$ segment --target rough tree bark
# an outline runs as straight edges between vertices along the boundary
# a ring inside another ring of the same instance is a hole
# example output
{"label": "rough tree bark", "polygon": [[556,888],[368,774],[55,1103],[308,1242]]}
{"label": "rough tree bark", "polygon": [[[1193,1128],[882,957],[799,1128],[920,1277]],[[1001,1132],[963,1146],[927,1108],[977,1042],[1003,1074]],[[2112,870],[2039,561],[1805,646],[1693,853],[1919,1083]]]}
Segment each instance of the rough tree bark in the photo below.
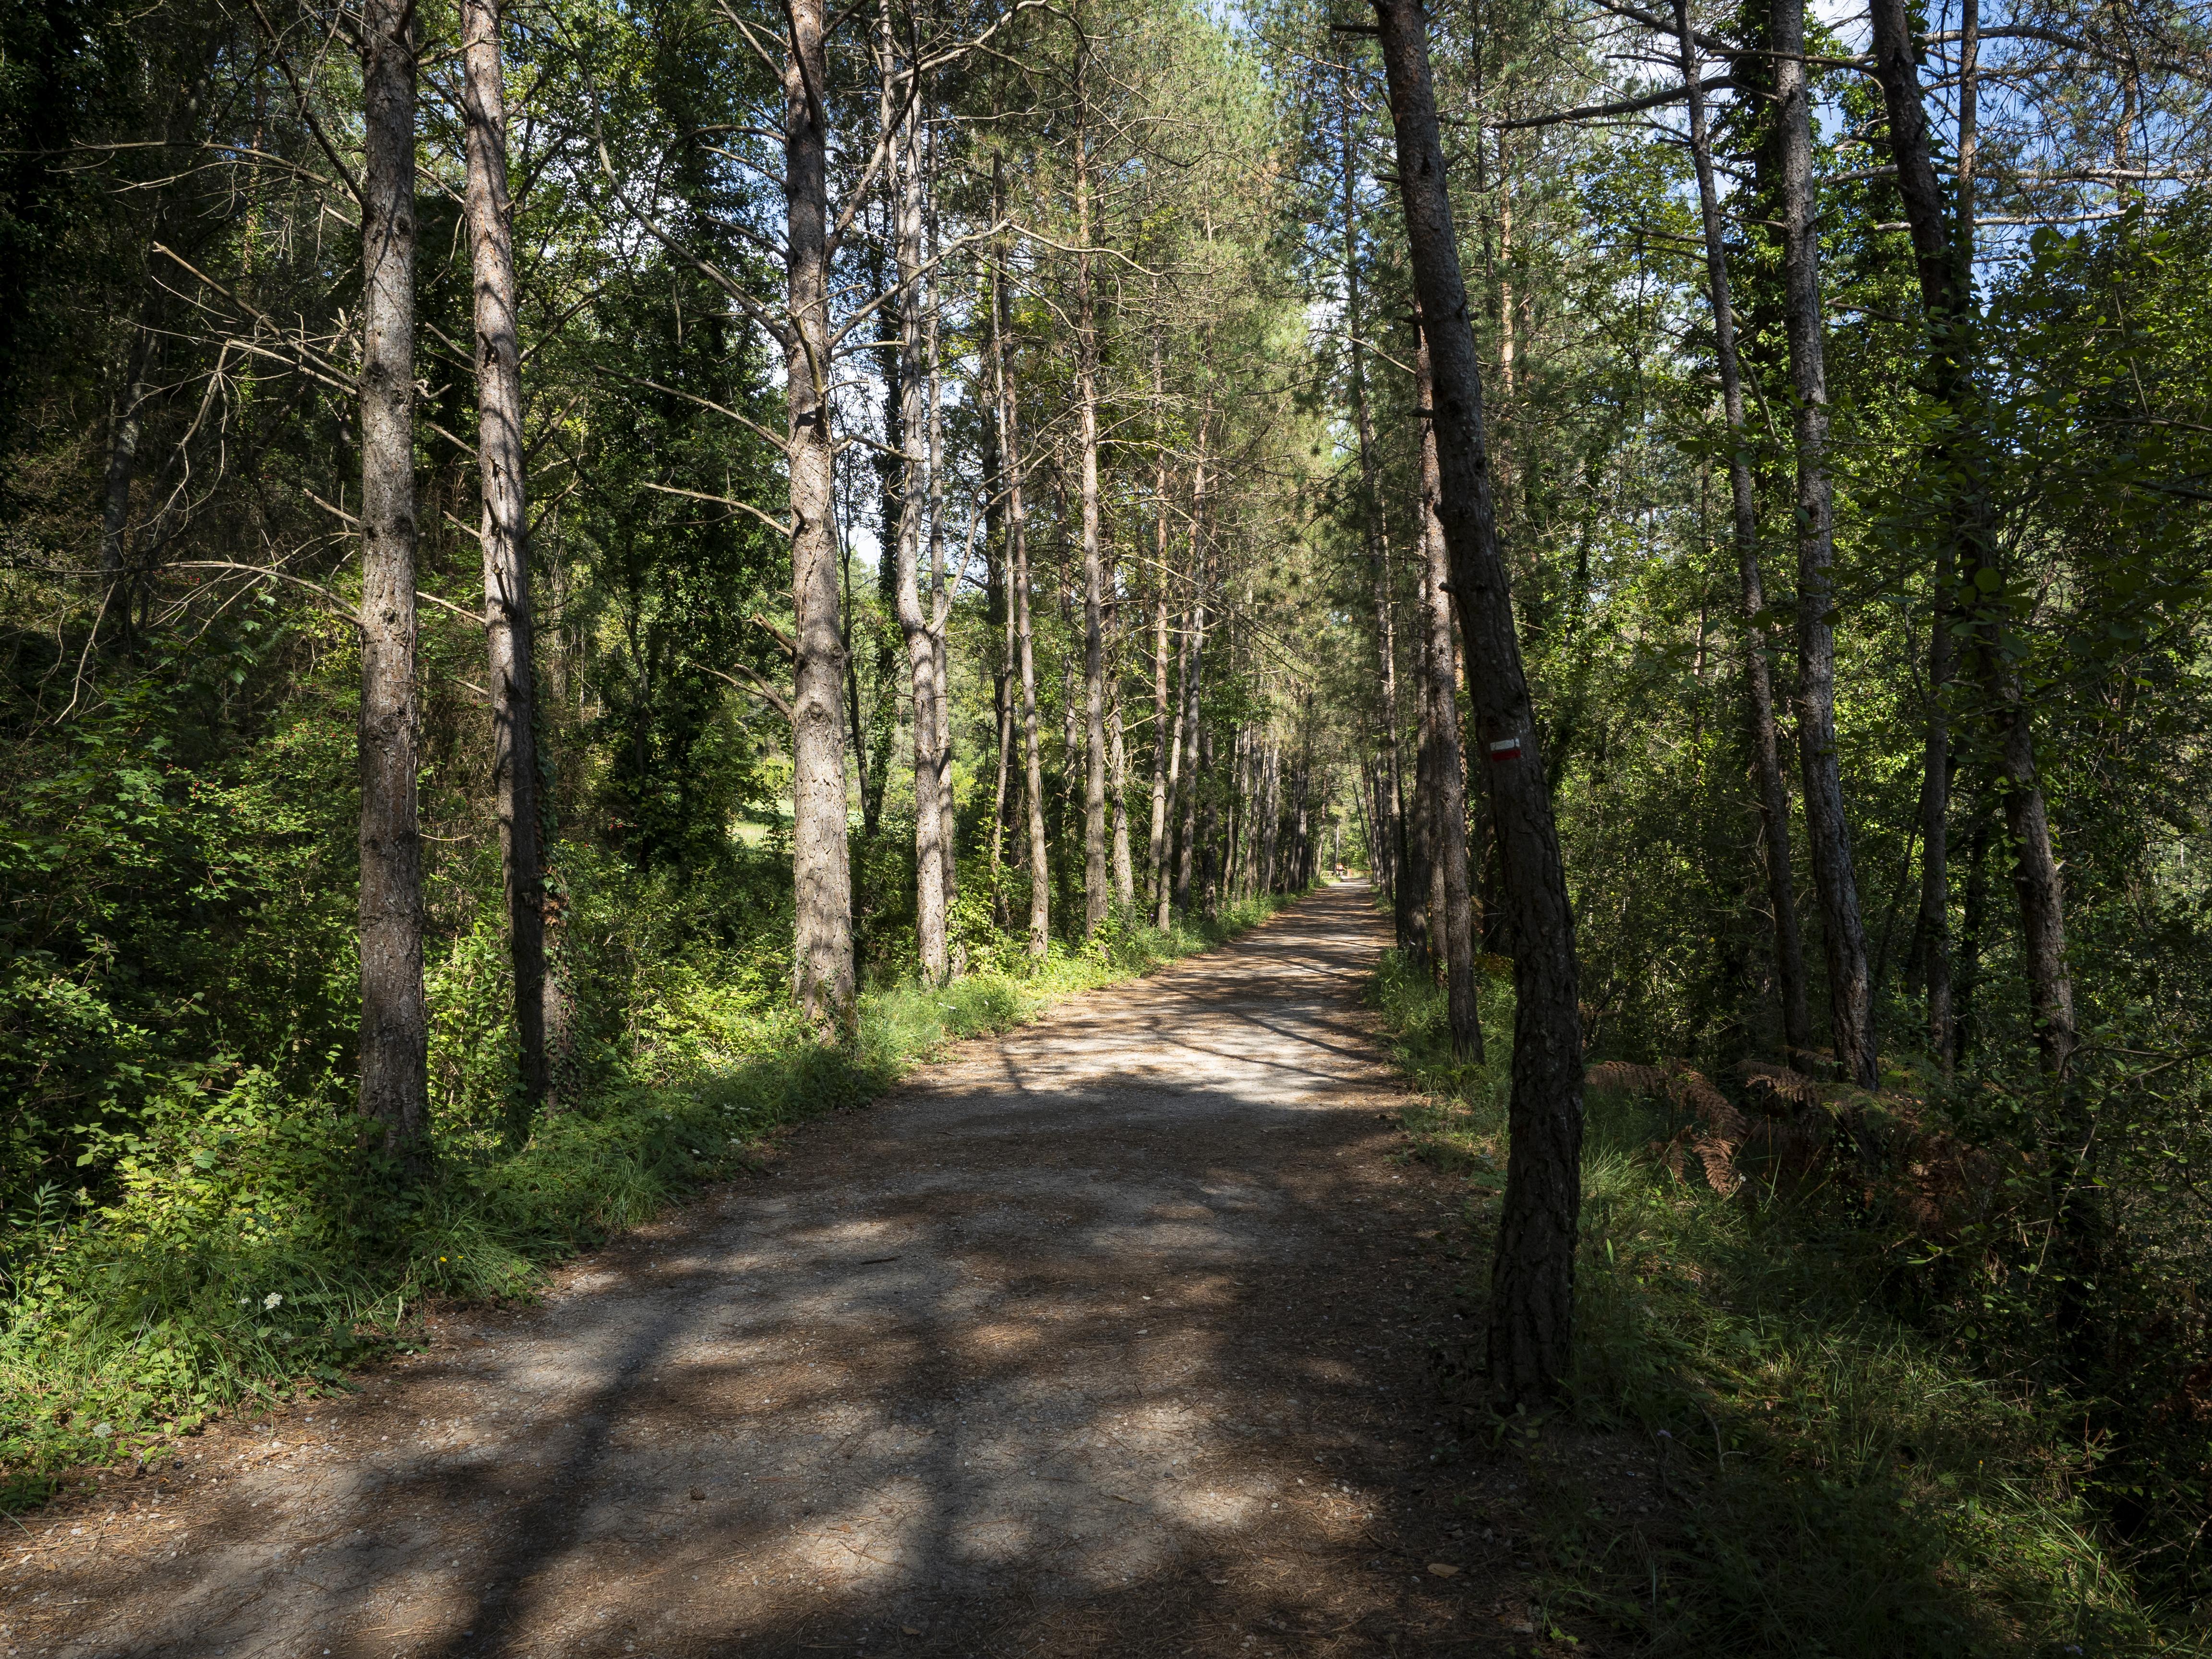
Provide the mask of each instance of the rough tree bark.
{"label": "rough tree bark", "polygon": [[1872,9],[1875,64],[1883,87],[1900,191],[1911,228],[1923,307],[1930,331],[1930,391],[1948,410],[1949,426],[1938,451],[1939,476],[1953,479],[1948,528],[1974,608],[1963,620],[1966,656],[1989,710],[2021,915],[2030,998],[2042,1068],[2052,1076],[2063,1076],[2078,1040],[2069,970],[2065,961],[2063,893],[2035,758],[2032,718],[2018,676],[2008,666],[2000,636],[2011,619],[1996,540],[1990,532],[1984,478],[1987,443],[1972,376],[1973,325],[1968,219],[1952,222],[1933,164],[1930,137],[1906,15],[1899,0],[1875,0]]}
{"label": "rough tree bark", "polygon": [[1570,1356],[1575,1249],[1579,1216],[1583,1070],[1573,921],[1493,514],[1485,449],[1480,380],[1456,242],[1429,62],[1425,17],[1418,0],[1376,0],[1416,296],[1429,330],[1434,388],[1431,404],[1441,484],[1437,506],[1449,555],[1452,596],[1466,643],[1474,726],[1482,744],[1516,946],[1516,1007],[1507,1187],[1492,1271],[1488,1358],[1492,1398],[1501,1409],[1539,1407],[1564,1382]]}
{"label": "rough tree bark", "polygon": [[839,624],[840,580],[833,527],[835,466],[830,398],[830,225],[827,186],[826,58],[823,0],[789,0],[791,50],[783,70],[787,244],[788,463],[797,650],[793,688],[795,988],[801,1009],[819,1033],[842,1036],[853,1030],[856,1000],[842,698],[845,648]]}
{"label": "rough tree bark", "polygon": [[1691,145],[1698,183],[1710,297],[1715,318],[1716,352],[1729,443],[1729,470],[1734,532],[1745,622],[1745,665],[1753,769],[1757,784],[1768,896],[1773,917],[1774,946],[1786,1058],[1802,1066],[1812,1045],[1808,985],[1790,860],[1789,801],[1775,714],[1770,664],[1772,647],[1759,551],[1756,502],[1732,298],[1698,58],[1685,0],[1675,0],[1674,16],[1687,88]]}
{"label": "rough tree bark", "polygon": [[[940,345],[941,303],[936,264],[939,255],[935,141],[933,135],[925,155],[924,187],[927,212],[927,245],[932,264],[927,287],[925,364],[928,386],[928,510],[931,580],[931,629],[936,708],[935,750],[939,855],[947,918],[958,896],[956,805],[953,788],[950,663],[951,608],[945,552],[945,449]],[[948,943],[948,962],[952,973],[965,972],[964,951]]]}
{"label": "rough tree bark", "polygon": [[[1083,701],[1080,693],[1081,669],[1078,655],[1071,652],[1062,653],[1060,768],[1062,784],[1060,816],[1063,829],[1070,821],[1069,811],[1086,769],[1081,763],[1086,753],[1080,742],[1084,734]],[[1055,594],[1061,613],[1061,623],[1070,639],[1078,637],[1075,608],[1068,571],[1064,568],[1055,573]],[[1065,524],[1065,495],[1056,488],[1054,523]]]}
{"label": "rough tree bark", "polygon": [[[933,361],[932,387],[932,484],[931,581],[932,631],[936,695],[939,845],[945,903],[949,912],[958,898],[957,858],[957,806],[954,796],[949,626],[951,605],[945,554],[941,498],[943,447],[938,409],[940,385]],[[960,949],[953,947],[952,969],[957,973],[964,971]],[[938,323],[933,316],[930,330],[933,337]]]}
{"label": "rough tree bark", "polygon": [[1167,446],[1160,418],[1164,407],[1164,346],[1161,331],[1156,325],[1152,332],[1152,362],[1156,456],[1153,488],[1153,628],[1152,672],[1153,735],[1148,849],[1155,909],[1164,890],[1166,818],[1169,781],[1168,712],[1169,689],[1168,480]]}
{"label": "rough tree bark", "polygon": [[1198,797],[1200,785],[1201,723],[1200,714],[1207,617],[1206,562],[1202,532],[1205,482],[1203,439],[1194,482],[1189,559],[1194,593],[1190,610],[1188,666],[1183,682],[1183,708],[1178,721],[1184,744],[1180,791],[1183,813],[1173,892],[1175,908],[1188,913],[1194,864],[1198,823]]}
{"label": "rough tree bark", "polygon": [[1952,1046],[1953,1005],[1953,961],[1949,934],[1948,829],[1951,765],[1948,696],[1955,666],[1955,648],[1950,629],[1948,594],[1955,584],[1955,562],[1948,542],[1938,550],[1934,580],[1936,597],[1931,618],[1929,654],[1929,699],[1923,741],[1921,877],[1915,928],[1917,956],[1925,991],[1925,1016],[1930,1051],[1947,1071]]}
{"label": "rough tree bark", "polygon": [[[1200,813],[1194,836],[1198,853],[1194,889],[1199,898],[1199,908],[1210,916],[1218,911],[1222,870],[1220,830],[1222,813],[1218,790],[1192,796]],[[1197,728],[1198,750],[1193,770],[1193,781],[1217,773],[1217,733],[1212,723],[1201,723]]]}
{"label": "rough tree bark", "polygon": [[1281,809],[1280,794],[1280,747],[1279,736],[1270,731],[1265,763],[1262,811],[1261,891],[1272,894],[1279,890],[1279,878],[1278,865]]}
{"label": "rough tree bark", "polygon": [[1171,915],[1175,842],[1173,817],[1181,799],[1184,720],[1192,665],[1192,625],[1194,609],[1186,607],[1178,635],[1176,686],[1172,730],[1167,739],[1167,764],[1160,861],[1155,870],[1153,902],[1156,926],[1164,930],[1169,926]]}
{"label": "rough tree bark", "polygon": [[1244,832],[1249,816],[1250,726],[1239,722],[1231,742],[1228,782],[1229,801],[1224,836],[1225,872],[1223,885],[1223,899],[1232,902],[1241,896],[1243,869]]}
{"label": "rough tree bark", "polygon": [[422,852],[416,799],[418,714],[416,694],[416,492],[413,464],[416,214],[414,196],[416,67],[413,7],[404,0],[368,0],[362,13],[364,119],[362,362],[361,386],[362,477],[362,687],[358,731],[361,792],[359,913],[362,989],[360,1111],[380,1127],[384,1147],[412,1170],[427,1161],[427,1026],[423,994]]}
{"label": "rough tree bark", "polygon": [[465,0],[462,8],[467,211],[474,289],[483,566],[493,734],[492,775],[500,830],[513,976],[520,1089],[510,1137],[520,1140],[546,1097],[550,1083],[544,1028],[544,902],[538,797],[534,620],[532,603],[520,360],[497,0]]}
{"label": "rough tree bark", "polygon": [[[901,428],[907,440],[896,542],[896,613],[908,654],[912,703],[913,773],[915,809],[916,933],[920,969],[925,983],[940,986],[948,976],[945,868],[940,843],[937,644],[921,591],[920,564],[926,494],[920,459],[911,447],[924,440],[926,377],[921,292],[923,252],[921,149],[914,115],[908,112],[897,140],[898,191],[895,241],[900,313]],[[886,79],[891,68],[888,21],[884,51]]]}
{"label": "rough tree bark", "polygon": [[1436,805],[1445,787],[1444,738],[1448,717],[1443,701],[1435,695],[1437,660],[1432,623],[1435,613],[1449,601],[1438,586],[1425,540],[1415,550],[1422,565],[1415,619],[1423,634],[1416,690],[1422,707],[1422,789],[1415,811],[1421,822],[1427,880],[1423,912],[1428,971],[1432,977],[1447,969],[1448,910],[1446,864],[1441,843],[1442,818]]}
{"label": "rough tree bark", "polygon": [[[1050,875],[1042,800],[1042,773],[1039,738],[1032,620],[1032,587],[1027,548],[1018,404],[1007,358],[1012,310],[1002,244],[995,264],[991,340],[1001,451],[1007,478],[1006,512],[1014,634],[1018,673],[1020,717],[1024,757],[1028,860],[1031,884],[1028,952],[1032,960],[1042,960],[1048,945]],[[1002,160],[994,156],[993,163],[994,221],[1002,216],[1005,197]]]}
{"label": "rough tree bark", "polygon": [[127,545],[131,497],[155,348],[152,317],[154,303],[150,292],[125,355],[124,374],[112,425],[105,477],[100,558],[105,609],[116,614],[118,641],[128,651],[132,634],[133,605]]}
{"label": "rough tree bark", "polygon": [[[1087,136],[1079,124],[1075,137],[1075,188],[1077,218],[1076,329],[1081,528],[1084,584],[1084,708],[1085,743],[1084,800],[1085,933],[1092,933],[1107,918],[1112,896],[1107,844],[1103,613],[1103,561],[1100,524],[1097,337],[1090,242],[1091,204]],[[1081,69],[1078,69],[1079,103],[1081,98]]]}
{"label": "rough tree bark", "polygon": [[1121,693],[1121,604],[1117,598],[1109,608],[1106,727],[1107,743],[1107,787],[1110,820],[1110,857],[1115,902],[1126,909],[1134,904],[1133,871],[1127,799],[1127,737]]}
{"label": "rough tree bark", "polygon": [[[1414,629],[1415,744],[1413,805],[1403,815],[1401,835],[1402,848],[1401,934],[1407,959],[1423,973],[1432,975],[1439,957],[1440,869],[1435,856],[1434,815],[1425,806],[1437,788],[1435,712],[1426,690],[1431,678],[1429,659],[1432,635],[1425,625]],[[1425,616],[1429,602],[1429,571],[1425,560],[1419,560],[1415,615]]]}
{"label": "rough tree bark", "polygon": [[1798,582],[1796,621],[1798,738],[1808,844],[1822,918],[1834,1054],[1843,1076],[1863,1087],[1874,1087],[1878,1079],[1869,973],[1837,748],[1834,713],[1834,616],[1832,499],[1826,465],[1830,428],[1820,285],[1819,245],[1814,215],[1809,84],[1803,55],[1805,0],[1773,0],[1770,30],[1777,110],[1775,134],[1761,161],[1777,167],[1783,229],[1785,321],[1795,405]]}
{"label": "rough tree bark", "polygon": [[[1001,872],[1015,723],[1013,685],[1014,641],[1009,592],[1010,562],[1006,544],[1005,501],[1007,484],[999,438],[994,396],[993,408],[981,422],[983,476],[986,481],[987,620],[997,641],[998,657],[994,665],[994,706],[996,735],[994,779],[988,857],[993,889],[995,925],[1007,927],[1009,916]],[[995,321],[988,270],[978,274],[977,311]]]}
{"label": "rough tree bark", "polygon": [[1922,805],[1922,872],[1914,950],[1923,975],[1929,1044],[1940,1064],[1948,1066],[1951,1052],[1952,976],[1948,922],[1949,696],[1956,653],[1950,625],[1961,551],[1971,568],[1984,564],[1972,550],[1982,520],[1973,441],[1964,428],[1969,412],[1970,260],[1961,263],[1965,243],[1954,246],[1929,152],[1929,134],[1907,21],[1901,9],[1877,0],[1871,9],[1875,64],[1889,118],[1892,146],[1913,241],[1925,320],[1929,331],[1929,392],[1948,410],[1950,429],[1929,446],[1925,471],[1930,478],[1959,480],[1950,489],[1944,533],[1936,550],[1932,597]]}
{"label": "rough tree bark", "polygon": [[[845,641],[850,732],[860,797],[863,860],[876,843],[890,773],[899,701],[895,689],[902,643],[891,628],[874,623],[874,705],[863,722],[853,622],[850,537],[841,536],[845,580]],[[906,488],[903,354],[901,349],[903,306],[887,302],[877,310],[877,348],[883,374],[882,417],[884,448],[872,458],[878,477],[878,552],[877,581],[883,615],[896,621],[896,557],[882,556],[896,548]],[[896,248],[900,206],[896,191],[887,191],[883,236],[873,240],[866,258],[871,289],[884,293],[886,280],[884,248]],[[889,74],[880,76],[879,120],[889,125],[896,119],[896,82]],[[855,918],[856,949],[872,902],[862,904]],[[887,40],[890,19],[885,13],[881,27]],[[879,40],[878,53],[889,48]]]}
{"label": "rough tree bark", "polygon": [[2110,1365],[2111,1316],[2098,1302],[2094,1286],[2107,1272],[2113,1240],[2107,1204],[2097,1173],[2097,1118],[2068,1067],[2079,1039],[2064,937],[2063,893],[2036,763],[2031,710],[2004,646],[2003,634],[2016,621],[1988,509],[1984,463],[1990,444],[1973,379],[1971,210],[1951,220],[1935,170],[1909,21],[1900,0],[1873,0],[1873,46],[1930,337],[1930,391],[1946,407],[1948,424],[1938,445],[1941,477],[1951,481],[1949,525],[1970,609],[1961,621],[1966,659],[1986,706],[2021,918],[2030,1003],[2041,1068],[2057,1084],[2047,1152],[2053,1169],[2063,1172],[2051,1269],[2057,1289],[2055,1319],[2081,1375],[2091,1377]]}
{"label": "rough tree bark", "polygon": [[1360,478],[1362,535],[1370,567],[1376,615],[1376,638],[1387,787],[1376,799],[1378,818],[1377,878],[1391,901],[1400,946],[1408,946],[1412,895],[1401,892],[1400,866],[1403,860],[1399,713],[1395,657],[1395,607],[1376,453],[1364,387],[1364,346],[1356,198],[1356,157],[1352,127],[1349,59],[1339,64],[1339,135],[1348,347],[1348,392],[1353,414]]}
{"label": "rough tree bark", "polygon": [[1434,386],[1427,330],[1423,328],[1417,354],[1416,402],[1422,416],[1420,474],[1422,507],[1420,534],[1430,603],[1425,623],[1428,634],[1426,693],[1435,726],[1435,788],[1427,799],[1431,824],[1431,843],[1441,888],[1441,951],[1447,971],[1449,1024],[1455,1058],[1478,1061],[1484,1056],[1474,967],[1474,921],[1467,832],[1466,781],[1455,687],[1455,655],[1449,595],[1450,574],[1439,507],[1442,484],[1434,420]]}

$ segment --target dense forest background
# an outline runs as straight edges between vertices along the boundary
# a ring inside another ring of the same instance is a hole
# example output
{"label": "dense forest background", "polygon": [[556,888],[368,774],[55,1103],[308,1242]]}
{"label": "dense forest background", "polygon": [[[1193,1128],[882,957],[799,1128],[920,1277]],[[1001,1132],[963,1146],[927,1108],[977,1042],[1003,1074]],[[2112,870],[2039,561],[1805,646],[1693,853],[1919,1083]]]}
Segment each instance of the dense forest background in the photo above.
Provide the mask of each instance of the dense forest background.
{"label": "dense forest background", "polygon": [[[1482,1188],[1531,1108],[1532,963],[1562,960],[1593,1118],[1639,1128],[1566,1153],[1580,1346],[1547,1386],[1599,1417],[1710,1423],[1800,1389],[1803,1435],[1765,1422],[1740,1454],[1936,1512],[1992,1601],[1969,1646],[2201,1640],[2211,1419],[2212,889],[2205,582],[2212,557],[2212,42],[2191,9],[2136,0],[1644,9],[1618,0],[1468,0],[1425,21],[1481,403],[1474,432],[1534,718],[1523,750],[1486,711],[1502,654],[1469,624],[1452,448],[1423,339],[1393,12],[1103,0],[1073,4],[315,6],[43,0],[0,20],[0,1251],[9,1298],[0,1461],[16,1484],[349,1358],[429,1293],[488,1294],[743,1157],[761,1126],[866,1091],[940,1036],[1223,935],[1342,863],[1371,871],[1400,946],[1377,990]],[[1910,1351],[1972,1409],[1849,1444],[1847,1389],[1759,1382],[1760,1342]],[[1573,922],[1539,942],[1525,918],[1519,757],[1547,806]],[[1725,1389],[1653,1393],[1638,1377],[1733,1365]],[[1775,1644],[1716,1614],[1695,1640]]]}

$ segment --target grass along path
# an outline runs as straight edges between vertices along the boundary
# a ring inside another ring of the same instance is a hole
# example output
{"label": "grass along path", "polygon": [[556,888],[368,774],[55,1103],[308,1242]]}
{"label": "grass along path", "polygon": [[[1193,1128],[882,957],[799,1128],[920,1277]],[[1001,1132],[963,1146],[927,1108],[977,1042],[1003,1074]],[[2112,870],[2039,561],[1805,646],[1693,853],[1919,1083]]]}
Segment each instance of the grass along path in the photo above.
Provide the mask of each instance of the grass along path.
{"label": "grass along path", "polygon": [[[1860,1224],[1843,1198],[1762,1201],[1755,1182],[1731,1198],[1669,1174],[1650,1152],[1677,1127],[1645,1103],[1596,1090],[1589,1097],[1573,1401],[1557,1420],[1503,1431],[1474,1409],[1465,1427],[1524,1468],[1522,1521],[1540,1604],[1601,1618],[1643,1652],[1708,1656],[2051,1656],[2204,1653],[2202,1634],[2145,1602],[2069,1488],[2086,1457],[2027,1388],[2008,1390],[1979,1376],[1883,1307],[1879,1286],[1909,1265]],[[1460,1181],[1468,1200],[1456,1304],[1479,1321],[1503,1176],[1511,1022],[1510,985],[1492,981],[1486,1001],[1486,1065],[1453,1065],[1442,993],[1391,954],[1371,983],[1399,1063],[1425,1093],[1406,1118],[1425,1162]],[[1486,1465],[1471,1478],[1474,1490],[1495,1488],[1499,1474]]]}

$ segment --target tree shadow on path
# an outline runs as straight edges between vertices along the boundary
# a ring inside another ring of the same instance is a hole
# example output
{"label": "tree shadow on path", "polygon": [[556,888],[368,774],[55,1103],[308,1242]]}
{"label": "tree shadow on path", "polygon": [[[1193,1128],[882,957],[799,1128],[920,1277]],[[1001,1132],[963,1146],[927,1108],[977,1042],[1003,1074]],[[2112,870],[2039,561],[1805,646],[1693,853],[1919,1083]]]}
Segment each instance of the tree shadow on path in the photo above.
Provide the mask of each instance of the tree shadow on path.
{"label": "tree shadow on path", "polygon": [[1457,1192],[1394,1156],[1401,1143],[1376,1114],[1399,1098],[1357,999],[1383,941],[1364,887],[1318,893],[1237,945],[1130,986],[1070,1000],[1035,1026],[963,1047],[881,1103],[803,1131],[769,1174],[579,1265],[544,1307],[449,1328],[435,1358],[389,1373],[343,1415],[338,1443],[192,1501],[190,1546],[165,1559],[149,1538],[102,1569],[43,1574],[49,1595],[98,1595],[54,1653],[393,1655],[1483,1653],[1507,1651],[1497,1550],[1461,1535],[1430,1465],[1438,1432],[1425,1354],[1453,1318],[1416,1279]]}

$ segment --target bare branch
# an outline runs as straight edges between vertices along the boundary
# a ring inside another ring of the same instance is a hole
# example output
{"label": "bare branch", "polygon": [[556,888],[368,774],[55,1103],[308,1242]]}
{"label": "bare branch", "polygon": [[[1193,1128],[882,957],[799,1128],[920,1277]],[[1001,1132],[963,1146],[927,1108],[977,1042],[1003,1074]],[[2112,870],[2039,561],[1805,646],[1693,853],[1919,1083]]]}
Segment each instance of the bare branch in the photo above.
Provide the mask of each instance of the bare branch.
{"label": "bare branch", "polygon": [[718,413],[737,422],[772,446],[781,453],[788,454],[788,441],[759,423],[718,402],[686,391],[649,380],[630,379],[629,383],[678,398]]}
{"label": "bare branch", "polygon": [[277,568],[233,561],[195,560],[173,562],[167,568],[172,569],[203,568],[234,571],[287,581],[308,589],[322,597],[337,616],[358,628],[364,626],[358,614],[333,592],[322,585]]}
{"label": "bare branch", "polygon": [[642,481],[642,487],[659,492],[731,507],[747,513],[779,534],[787,538],[794,533],[790,526],[774,518],[750,504],[733,498],[648,481]]}
{"label": "bare branch", "polygon": [[[1540,116],[1483,123],[1489,131],[1500,131],[1529,129],[1628,114],[1686,100],[1691,90],[1686,83],[1609,104],[1589,106]],[[1739,84],[1731,75],[1705,78],[1698,84],[1700,91],[1733,89]]]}
{"label": "bare branch", "polygon": [[283,46],[282,38],[258,0],[252,0],[253,10],[269,40],[273,58],[293,93],[298,111],[312,137],[334,167],[357,206],[362,201],[362,191],[355,174],[330,138],[313,110]]}
{"label": "bare branch", "polygon": [[738,673],[744,677],[743,680],[711,665],[699,664],[707,672],[738,689],[758,698],[788,722],[795,723],[795,714],[791,702],[778,689],[741,661],[736,665]]}

